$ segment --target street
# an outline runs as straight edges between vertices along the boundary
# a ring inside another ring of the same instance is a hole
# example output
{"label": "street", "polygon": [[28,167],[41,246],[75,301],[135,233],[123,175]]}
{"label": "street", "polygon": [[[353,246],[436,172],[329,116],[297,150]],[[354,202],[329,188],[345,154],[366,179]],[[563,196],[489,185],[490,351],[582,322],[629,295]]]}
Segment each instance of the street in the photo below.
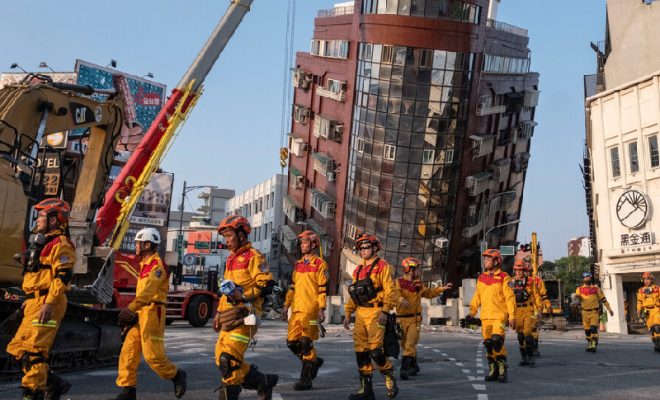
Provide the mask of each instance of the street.
{"label": "street", "polygon": [[[598,354],[584,353],[585,342],[582,330],[575,326],[567,332],[542,332],[540,350],[543,356],[537,360],[536,368],[518,367],[520,358],[514,335],[509,332],[507,338],[509,354],[509,381],[504,384],[482,381],[487,369],[479,332],[439,326],[434,329],[424,328],[418,354],[421,374],[406,381],[399,380],[400,399],[545,399],[657,399],[660,392],[660,354],[654,352],[648,336],[627,336],[602,333]],[[328,326],[328,335],[317,343],[318,353],[326,360],[310,392],[294,392],[292,385],[299,375],[300,364],[285,346],[286,326],[280,321],[265,321],[257,335],[256,349],[247,353],[247,360],[256,362],[262,372],[279,374],[280,378],[273,399],[344,399],[359,387],[351,336],[339,326]],[[219,385],[218,371],[213,362],[213,351],[217,335],[210,327],[195,329],[183,323],[175,323],[166,330],[167,351],[172,360],[188,372],[188,391],[184,399],[215,399],[214,389]],[[75,385],[66,399],[111,399],[118,393],[115,386],[116,368],[62,374]],[[171,382],[161,381],[143,362],[139,374],[138,399],[174,399]],[[18,383],[0,384],[0,399],[18,398]],[[387,399],[382,377],[375,373],[374,383],[377,399]],[[240,398],[257,399],[256,391],[243,391]],[[394,361],[398,371],[399,361]]]}

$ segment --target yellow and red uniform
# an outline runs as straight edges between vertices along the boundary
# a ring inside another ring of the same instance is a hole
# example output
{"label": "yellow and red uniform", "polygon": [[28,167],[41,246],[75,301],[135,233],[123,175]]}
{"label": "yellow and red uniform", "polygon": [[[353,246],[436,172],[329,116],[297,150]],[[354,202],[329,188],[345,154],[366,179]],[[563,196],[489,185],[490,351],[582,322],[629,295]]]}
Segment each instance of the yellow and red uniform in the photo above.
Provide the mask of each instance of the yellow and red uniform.
{"label": "yellow and red uniform", "polygon": [[[26,295],[24,306],[24,316],[16,334],[7,347],[7,352],[22,362],[22,367],[24,374],[22,381],[22,387],[35,391],[45,391],[49,367],[48,363],[48,354],[65,313],[67,306],[66,292],[70,290],[70,281],[76,258],[75,248],[67,236],[60,230],[56,230],[46,235],[46,243],[39,254],[39,265],[35,272],[25,272],[22,288]],[[49,321],[43,323],[39,322],[38,317],[44,304],[52,305],[52,315]]]}
{"label": "yellow and red uniform", "polygon": [[470,315],[475,315],[480,307],[480,318],[482,322],[482,335],[487,349],[489,362],[493,362],[499,357],[506,357],[507,353],[504,345],[505,329],[509,319],[513,318],[515,314],[515,296],[512,289],[509,284],[511,280],[510,276],[498,268],[492,272],[484,272],[478,278],[476,291],[470,303]]}
{"label": "yellow and red uniform", "polygon": [[[549,299],[547,294],[547,290],[544,282],[542,278],[538,276],[534,276],[529,278],[531,278],[535,284],[541,298],[541,308],[538,310],[542,313],[545,308],[545,312],[552,313],[552,305]],[[538,350],[538,340],[540,336],[540,330],[539,328],[541,320],[540,321],[540,317],[535,326],[532,334],[534,338],[535,344],[535,350]]]}
{"label": "yellow and red uniform", "polygon": [[391,361],[386,357],[383,348],[383,341],[386,327],[378,323],[378,318],[381,313],[388,313],[394,309],[396,301],[396,291],[390,265],[384,260],[379,258],[365,261],[353,271],[353,283],[370,277],[377,292],[376,297],[364,304],[358,305],[350,297],[345,306],[345,316],[349,319],[354,312],[356,316],[353,334],[354,347],[359,370],[361,374],[371,375],[373,370],[372,360],[376,362],[378,369],[382,373],[393,368]]}
{"label": "yellow and red uniform", "polygon": [[[251,312],[260,317],[262,313],[263,299],[260,292],[272,278],[268,265],[263,255],[248,243],[234,252],[227,258],[224,279],[232,281],[243,289],[243,297],[251,303]],[[244,353],[248,348],[251,338],[256,334],[257,326],[248,326],[241,324],[235,328],[227,331],[221,330],[215,349],[215,355],[216,365],[221,366],[221,357],[224,357],[229,365],[229,370],[226,376],[222,376],[222,382],[226,385],[240,385],[250,370],[250,364],[244,361]],[[237,307],[245,307],[244,303],[232,304],[225,295],[221,297],[218,307],[218,312],[221,313]]]}
{"label": "yellow and red uniform", "polygon": [[402,329],[403,335],[401,342],[403,350],[403,356],[416,357],[416,346],[419,340],[421,325],[421,314],[422,310],[421,301],[422,298],[433,298],[439,296],[445,289],[441,287],[433,288],[423,288],[421,281],[410,281],[403,276],[395,280],[396,289],[401,299],[405,299],[409,305],[404,307],[400,299],[396,306],[396,318]]}
{"label": "yellow and red uniform", "polygon": [[638,292],[637,297],[637,310],[638,314],[645,314],[647,328],[648,328],[652,335],[652,339],[655,345],[656,351],[660,351],[660,287],[654,284],[647,287],[641,287]]}
{"label": "yellow and red uniform", "polygon": [[163,379],[173,379],[177,373],[177,368],[168,358],[165,353],[164,338],[166,315],[166,299],[169,286],[168,272],[167,267],[162,261],[157,252],[140,261],[140,273],[137,284],[135,299],[126,307],[137,314],[138,319],[137,324],[130,328],[124,340],[119,359],[118,377],[115,384],[120,387],[135,387],[137,383],[137,372],[142,355],[150,368]]}
{"label": "yellow and red uniform", "polygon": [[576,293],[580,302],[582,309],[582,321],[585,332],[586,338],[589,344],[589,348],[596,348],[599,336],[598,332],[599,320],[599,308],[600,304],[604,305],[610,313],[613,312],[602,291],[599,287],[591,284],[583,284],[576,289]]}
{"label": "yellow and red uniform", "polygon": [[517,337],[522,358],[521,365],[534,364],[534,340],[533,333],[537,325],[538,313],[541,307],[541,298],[538,287],[533,278],[525,276],[521,279],[514,278],[511,282],[516,301],[515,316]]}
{"label": "yellow and red uniform", "polygon": [[310,343],[305,345],[310,349],[299,349],[298,355],[304,361],[314,361],[317,357],[316,349],[311,345],[311,341],[318,340],[319,331],[317,318],[320,310],[326,308],[327,265],[323,259],[312,255],[309,259],[299,259],[293,268],[292,283],[286,297],[284,306],[289,309],[290,315],[288,327],[287,343],[292,350],[299,347],[301,338],[306,338]]}

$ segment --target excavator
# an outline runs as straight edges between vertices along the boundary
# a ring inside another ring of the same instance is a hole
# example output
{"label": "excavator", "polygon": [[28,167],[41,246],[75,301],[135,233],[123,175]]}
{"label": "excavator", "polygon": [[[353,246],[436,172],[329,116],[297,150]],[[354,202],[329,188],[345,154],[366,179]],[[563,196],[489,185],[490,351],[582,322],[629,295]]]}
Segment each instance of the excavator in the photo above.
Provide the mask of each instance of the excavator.
{"label": "excavator", "polygon": [[[22,83],[0,88],[0,380],[13,379],[19,374],[18,365],[4,351],[18,325],[12,318],[23,300],[21,254],[27,247],[34,220],[32,206],[45,198],[54,197],[62,198],[71,204],[69,231],[77,252],[67,312],[50,353],[51,369],[69,371],[115,364],[121,345],[121,333],[117,323],[118,310],[114,306],[126,303],[114,286],[116,267],[137,272],[139,268],[133,259],[117,251],[129,226],[129,217],[143,191],[202,93],[203,83],[215,62],[249,10],[253,0],[230,0],[229,7],[203,47],[178,84],[117,177],[108,188],[110,168],[122,125],[132,125],[131,106],[128,86],[120,74],[113,77],[115,91],[99,91],[87,86],[54,82],[46,75],[30,74]],[[48,138],[76,128],[89,128],[89,145],[81,161],[69,158],[66,154],[50,146]],[[89,97],[97,92],[110,96],[106,100],[96,101]]]}

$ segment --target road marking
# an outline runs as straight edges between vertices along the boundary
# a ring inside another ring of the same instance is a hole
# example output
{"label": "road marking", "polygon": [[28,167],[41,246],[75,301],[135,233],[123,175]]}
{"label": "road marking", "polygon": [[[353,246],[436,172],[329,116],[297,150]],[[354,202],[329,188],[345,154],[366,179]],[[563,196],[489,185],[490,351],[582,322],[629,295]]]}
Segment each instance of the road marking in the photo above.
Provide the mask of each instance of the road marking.
{"label": "road marking", "polygon": [[469,375],[467,377],[470,381],[474,381],[477,380],[477,377]]}
{"label": "road marking", "polygon": [[484,370],[482,369],[478,369],[477,371],[477,375],[478,374],[480,375],[484,373]]}
{"label": "road marking", "polygon": [[478,396],[477,400],[488,400],[488,395],[486,394],[478,394]]}
{"label": "road marking", "polygon": [[485,391],[486,389],[486,385],[484,384],[472,384],[473,388],[476,390],[481,391]]}
{"label": "road marking", "polygon": [[283,400],[282,396],[278,393],[274,392],[272,394],[272,399],[275,400]]}
{"label": "road marking", "polygon": [[463,365],[463,363],[459,362],[454,363],[456,364],[456,366],[462,367]]}
{"label": "road marking", "polygon": [[462,372],[466,374],[469,374],[470,372],[470,370],[468,369],[462,369]]}
{"label": "road marking", "polygon": [[446,357],[449,355],[446,353],[441,353],[441,355]]}
{"label": "road marking", "polygon": [[454,358],[450,358],[452,357],[448,358],[450,361],[454,362],[457,360]]}
{"label": "road marking", "polygon": [[441,352],[437,349],[433,349],[434,352],[439,353]]}

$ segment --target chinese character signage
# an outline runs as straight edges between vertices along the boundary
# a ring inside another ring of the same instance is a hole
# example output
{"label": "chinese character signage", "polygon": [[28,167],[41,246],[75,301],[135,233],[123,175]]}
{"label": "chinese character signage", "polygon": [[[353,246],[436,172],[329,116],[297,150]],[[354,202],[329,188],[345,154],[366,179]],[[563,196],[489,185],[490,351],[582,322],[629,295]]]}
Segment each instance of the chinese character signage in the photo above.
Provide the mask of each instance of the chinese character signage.
{"label": "chinese character signage", "polygon": [[650,245],[654,243],[653,236],[653,232],[643,231],[645,232],[640,232],[620,235],[620,243],[621,247],[628,247],[644,245]]}

